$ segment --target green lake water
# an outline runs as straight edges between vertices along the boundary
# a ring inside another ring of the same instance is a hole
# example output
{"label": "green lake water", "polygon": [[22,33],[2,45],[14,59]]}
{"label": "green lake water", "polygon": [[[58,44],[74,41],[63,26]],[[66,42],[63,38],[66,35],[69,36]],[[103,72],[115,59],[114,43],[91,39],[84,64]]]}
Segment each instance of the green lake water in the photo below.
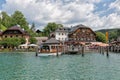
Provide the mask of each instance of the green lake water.
{"label": "green lake water", "polygon": [[120,80],[120,54],[110,53],[108,58],[104,53],[104,55],[97,53],[89,53],[84,55],[84,57],[83,57],[80,55],[64,55],[57,57],[53,56],[45,57],[35,57],[35,53],[0,53],[0,80]]}

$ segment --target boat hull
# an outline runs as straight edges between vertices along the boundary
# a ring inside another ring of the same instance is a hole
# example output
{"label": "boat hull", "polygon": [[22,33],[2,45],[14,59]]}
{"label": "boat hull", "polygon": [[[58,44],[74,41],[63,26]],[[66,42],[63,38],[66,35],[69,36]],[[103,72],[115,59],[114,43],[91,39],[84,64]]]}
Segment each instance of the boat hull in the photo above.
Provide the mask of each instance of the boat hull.
{"label": "boat hull", "polygon": [[38,53],[38,56],[55,56],[63,54],[61,53],[63,52],[59,52],[57,53]]}

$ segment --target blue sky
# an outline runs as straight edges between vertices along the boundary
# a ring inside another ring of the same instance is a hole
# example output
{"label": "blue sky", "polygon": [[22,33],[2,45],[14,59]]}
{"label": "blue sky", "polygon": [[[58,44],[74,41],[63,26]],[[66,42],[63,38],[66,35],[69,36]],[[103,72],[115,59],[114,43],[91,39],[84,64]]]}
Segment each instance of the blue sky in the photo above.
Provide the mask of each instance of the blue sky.
{"label": "blue sky", "polygon": [[0,9],[2,9],[2,4],[6,3],[5,2],[5,0],[0,0]]}
{"label": "blue sky", "polygon": [[62,24],[67,27],[73,26],[78,24],[82,24],[88,26],[94,30],[109,28],[120,28],[120,5],[120,0],[0,0],[0,11],[6,11],[9,15],[13,14],[15,10],[19,10],[20,11],[24,14],[27,20],[30,24],[33,22],[36,24],[36,28],[39,29],[43,29],[45,25],[47,25],[48,22],[54,22]]}
{"label": "blue sky", "polygon": [[105,12],[100,14],[100,16],[103,16],[111,14],[113,11],[114,10],[110,11],[112,10],[107,10],[106,12],[106,9],[108,9],[110,4],[116,0],[103,0],[99,3],[95,4],[97,8],[96,7],[95,12],[105,11]]}

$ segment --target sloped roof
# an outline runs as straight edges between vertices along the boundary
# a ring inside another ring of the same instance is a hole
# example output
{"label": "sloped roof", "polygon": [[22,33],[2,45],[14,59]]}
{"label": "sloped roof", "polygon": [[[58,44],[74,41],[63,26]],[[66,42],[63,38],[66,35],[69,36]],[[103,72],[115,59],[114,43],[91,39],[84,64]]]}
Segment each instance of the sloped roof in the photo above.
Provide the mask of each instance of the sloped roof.
{"label": "sloped roof", "polygon": [[54,38],[52,38],[48,39],[45,43],[46,44],[59,44],[60,42]]}
{"label": "sloped roof", "polygon": [[75,31],[80,28],[83,29],[90,29],[95,35],[95,32],[90,28],[84,25],[81,24],[71,27],[70,34],[74,32]]}
{"label": "sloped roof", "polygon": [[79,28],[90,28],[84,25],[80,24],[75,26],[74,25],[71,29],[71,32],[77,30]]}
{"label": "sloped roof", "polygon": [[66,27],[62,27],[57,29],[56,28],[56,32],[66,32],[70,31],[70,28]]}
{"label": "sloped roof", "polygon": [[12,26],[14,27],[10,27],[10,28],[6,30],[18,30],[23,33],[24,33],[26,32],[19,27],[20,26]]}
{"label": "sloped roof", "polygon": [[6,31],[13,30],[17,30],[21,32],[23,34],[29,35],[29,34],[18,26],[13,26],[9,28],[3,32],[2,33],[3,35]]}

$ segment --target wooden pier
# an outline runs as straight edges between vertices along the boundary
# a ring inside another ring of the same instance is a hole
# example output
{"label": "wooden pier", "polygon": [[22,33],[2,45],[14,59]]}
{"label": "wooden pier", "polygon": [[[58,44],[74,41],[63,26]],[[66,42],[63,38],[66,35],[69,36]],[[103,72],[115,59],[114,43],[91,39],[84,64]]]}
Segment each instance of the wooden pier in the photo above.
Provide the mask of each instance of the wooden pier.
{"label": "wooden pier", "polygon": [[120,41],[114,41],[116,42],[112,42],[109,47],[109,49],[111,52],[115,52],[120,53]]}

